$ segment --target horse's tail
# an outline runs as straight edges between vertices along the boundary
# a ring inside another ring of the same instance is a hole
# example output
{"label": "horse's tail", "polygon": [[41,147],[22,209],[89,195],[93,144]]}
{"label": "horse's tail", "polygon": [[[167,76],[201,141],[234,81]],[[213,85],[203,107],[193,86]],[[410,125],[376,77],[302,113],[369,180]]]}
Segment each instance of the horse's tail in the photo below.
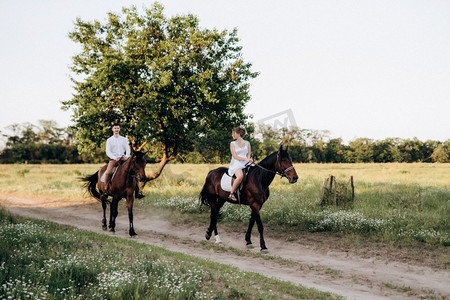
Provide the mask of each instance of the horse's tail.
{"label": "horse's tail", "polygon": [[208,206],[210,205],[208,195],[209,197],[208,189],[208,185],[211,184],[209,177],[210,177],[212,171],[210,171],[207,176],[204,184],[199,196],[199,199],[202,205],[206,205]]}
{"label": "horse's tail", "polygon": [[199,198],[200,201],[202,205],[206,205],[209,206],[208,196],[207,187],[207,183],[205,183],[200,193]]}
{"label": "horse's tail", "polygon": [[85,177],[79,178],[82,180],[81,181],[85,182],[84,186],[92,197],[97,198],[95,199],[100,200],[101,195],[100,194],[96,187],[98,180],[98,175],[99,171],[98,171],[92,175],[89,175]]}

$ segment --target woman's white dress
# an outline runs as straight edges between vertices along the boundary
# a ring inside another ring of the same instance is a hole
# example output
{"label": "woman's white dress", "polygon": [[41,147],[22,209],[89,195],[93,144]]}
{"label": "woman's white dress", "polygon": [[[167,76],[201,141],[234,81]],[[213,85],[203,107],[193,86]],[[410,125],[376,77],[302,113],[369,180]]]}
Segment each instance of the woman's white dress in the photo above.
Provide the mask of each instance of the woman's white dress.
{"label": "woman's white dress", "polygon": [[[245,161],[241,161],[237,160],[233,157],[232,157],[229,168],[228,173],[231,176],[233,176],[236,170],[245,168],[245,165],[249,162]],[[244,158],[247,158],[247,155],[249,151],[249,142],[245,140],[245,144],[243,148],[239,147],[239,146],[236,141],[233,141],[233,142],[237,156]]]}

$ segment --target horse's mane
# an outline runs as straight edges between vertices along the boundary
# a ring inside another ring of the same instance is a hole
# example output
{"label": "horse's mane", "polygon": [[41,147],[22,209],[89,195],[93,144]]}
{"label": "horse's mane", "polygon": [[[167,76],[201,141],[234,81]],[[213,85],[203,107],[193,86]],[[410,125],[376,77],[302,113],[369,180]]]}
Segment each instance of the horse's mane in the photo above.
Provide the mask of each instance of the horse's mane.
{"label": "horse's mane", "polygon": [[[135,157],[136,160],[140,160],[144,159],[145,153],[142,152],[138,150],[136,151],[134,151],[129,157],[122,165],[123,166],[127,168],[125,171],[125,174],[129,174],[133,174],[132,165],[131,167],[133,157]],[[125,175],[127,176],[129,175]]]}
{"label": "horse's mane", "polygon": [[[254,175],[255,176],[259,178],[259,181],[268,186],[273,179],[275,175],[275,173],[269,172],[256,166],[253,166],[251,170]],[[277,152],[275,152],[268,156],[258,163],[258,165],[269,170],[272,169],[276,161],[277,157]]]}
{"label": "horse's mane", "polygon": [[269,168],[275,164],[276,160],[276,156],[277,152],[275,152],[271,154],[258,163],[260,165],[265,168]]}

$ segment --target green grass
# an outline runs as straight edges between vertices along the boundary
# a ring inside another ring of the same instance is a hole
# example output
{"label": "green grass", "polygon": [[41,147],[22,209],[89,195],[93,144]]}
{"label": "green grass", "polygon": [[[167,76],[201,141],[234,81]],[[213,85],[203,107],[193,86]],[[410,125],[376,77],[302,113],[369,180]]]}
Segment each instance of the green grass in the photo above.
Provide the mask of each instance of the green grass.
{"label": "green grass", "polygon": [[411,292],[412,290],[412,288],[408,286],[403,285],[401,286],[395,285],[389,282],[383,282],[383,285],[391,289],[396,290],[400,292],[406,293],[407,292]]}
{"label": "green grass", "polygon": [[5,299],[152,299],[278,299],[282,298],[303,299],[338,299],[338,296],[267,278],[257,274],[241,272],[233,267],[168,251],[164,249],[124,239],[83,231],[49,222],[34,220],[12,216],[0,208],[0,295]]}
{"label": "green grass", "polygon": [[[297,184],[290,184],[277,176],[270,187],[271,195],[261,212],[264,223],[273,230],[293,232],[332,232],[342,234],[354,234],[364,237],[372,237],[388,243],[395,242],[410,244],[420,243],[431,246],[450,246],[450,171],[450,164],[409,164],[393,163],[391,164],[299,164],[295,166],[299,177]],[[84,198],[78,176],[94,173],[101,165],[0,165],[0,192],[22,196],[51,198],[66,202],[77,201]],[[208,221],[208,208],[198,206],[198,196],[207,173],[219,165],[168,164],[159,179],[148,183],[144,190],[147,197],[136,204],[139,209],[150,210],[156,206],[184,214],[186,220]],[[353,175],[355,186],[355,202],[345,209],[332,206],[320,207],[323,182],[330,175],[336,176],[338,181],[344,181]],[[222,222],[228,223],[247,222],[250,214],[249,208],[245,206],[225,205],[222,211]],[[154,170],[155,165],[148,165],[147,172]]]}
{"label": "green grass", "polygon": [[[256,274],[240,273],[236,269],[126,240],[81,231],[47,222],[33,221],[11,216],[1,211],[0,216],[0,294],[17,298],[78,299],[112,299],[125,298],[176,299],[209,298],[222,299],[332,298],[333,296],[265,278]],[[331,233],[348,239],[348,247],[356,247],[371,239],[388,247],[422,246],[446,252],[450,242],[450,164],[300,164],[295,166],[300,179],[296,184],[289,184],[286,179],[276,178],[271,186],[271,196],[260,212],[266,227],[273,233],[285,233],[294,240],[296,236],[319,232]],[[78,177],[94,173],[101,165],[0,165],[0,193],[15,196],[63,201],[67,204],[88,201]],[[136,202],[136,209],[144,212],[156,209],[177,217],[177,222],[199,222],[205,224],[209,222],[208,207],[198,205],[198,195],[207,172],[219,165],[168,164],[160,178],[145,186],[146,198]],[[320,204],[323,182],[330,174],[341,180],[353,175],[355,184],[355,202],[345,209],[329,206],[322,208]],[[250,212],[247,206],[225,205],[222,212],[222,225],[234,226],[241,221],[244,228]],[[386,282],[387,288],[409,292],[407,287],[399,287]],[[317,272],[339,276],[335,270],[325,269]],[[447,254],[439,256],[445,260],[442,267],[447,268],[449,263]],[[149,165],[146,171],[151,172],[156,166]]]}
{"label": "green grass", "polygon": [[[295,166],[300,179],[293,186],[284,179],[276,178],[271,186],[271,195],[261,213],[264,222],[273,229],[292,231],[329,232],[356,234],[367,237],[374,236],[387,242],[396,241],[404,243],[424,243],[428,245],[450,245],[450,164],[303,164]],[[146,187],[146,192],[149,196],[144,200],[143,205],[155,205],[195,215],[205,214],[205,208],[199,207],[197,198],[205,176],[210,168],[216,166],[200,165],[170,165],[167,173],[162,175],[162,179]],[[354,176],[355,188],[355,202],[345,209],[331,206],[320,207],[322,189],[324,181],[330,174],[345,182],[350,176]],[[222,210],[223,222],[247,222],[250,214],[249,207],[226,204]]]}

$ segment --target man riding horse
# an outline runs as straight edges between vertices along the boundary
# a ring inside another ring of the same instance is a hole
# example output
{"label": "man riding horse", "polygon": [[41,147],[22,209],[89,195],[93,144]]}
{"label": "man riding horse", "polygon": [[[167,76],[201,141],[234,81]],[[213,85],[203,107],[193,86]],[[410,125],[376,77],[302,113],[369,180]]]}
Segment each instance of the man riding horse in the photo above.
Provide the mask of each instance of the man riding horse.
{"label": "man riding horse", "polygon": [[[146,153],[141,151],[145,142],[138,148],[133,147],[132,152],[127,139],[119,135],[120,127],[117,123],[112,126],[114,135],[107,141],[107,153],[110,159],[108,165],[104,165],[96,173],[80,178],[85,182],[85,186],[89,194],[101,202],[103,210],[102,228],[105,230],[109,227],[111,232],[115,232],[116,220],[118,213],[118,204],[121,199],[126,199],[129,221],[129,232],[130,236],[136,236],[133,220],[133,206],[135,195],[139,189],[139,183],[146,183],[148,179],[145,173],[146,161],[145,157]],[[110,211],[109,226],[107,226],[106,213],[107,204],[110,204]],[[111,196],[111,201],[107,198]]]}
{"label": "man riding horse", "polygon": [[[127,160],[130,155],[130,148],[129,143],[127,138],[120,135],[120,125],[117,123],[113,123],[112,129],[113,135],[107,139],[106,146],[106,154],[110,159],[108,163],[107,168],[101,180],[106,186],[104,191],[102,195],[102,199],[106,200],[109,194],[109,190],[111,185],[111,178],[114,171],[114,168],[119,166],[123,161]],[[139,199],[145,196],[139,192],[139,188],[137,185],[136,190],[135,197]]]}

